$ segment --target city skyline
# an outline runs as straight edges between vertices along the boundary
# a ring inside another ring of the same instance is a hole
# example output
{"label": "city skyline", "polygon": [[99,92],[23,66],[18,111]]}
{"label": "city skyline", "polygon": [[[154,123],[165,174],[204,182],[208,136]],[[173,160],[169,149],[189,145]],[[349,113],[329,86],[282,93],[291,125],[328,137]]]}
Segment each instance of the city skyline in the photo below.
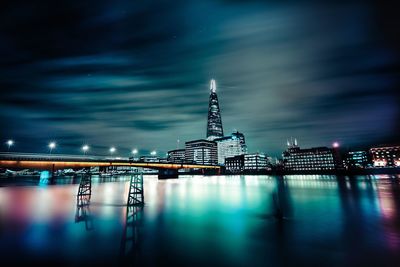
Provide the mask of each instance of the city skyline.
{"label": "city skyline", "polygon": [[[177,139],[186,141],[204,138],[210,78],[216,78],[226,136],[235,130],[245,133],[249,151],[278,156],[284,151],[287,137],[296,137],[302,147],[328,146],[337,141],[345,148],[396,142],[399,125],[398,91],[399,79],[399,54],[396,27],[389,27],[393,16],[384,6],[373,2],[329,3],[305,7],[294,3],[284,5],[255,2],[204,1],[197,3],[118,4],[103,2],[78,6],[62,1],[56,5],[52,2],[22,7],[10,2],[2,12],[2,36],[1,83],[2,89],[0,123],[8,126],[0,134],[2,140],[14,139],[14,148],[19,151],[48,152],[48,142],[54,141],[58,144],[52,153],[79,153],[82,146],[88,143],[93,154],[107,154],[110,147],[115,146],[118,153],[124,151],[127,155],[134,147],[147,154],[156,149],[162,153],[175,148]],[[368,26],[368,20],[386,26],[384,31]],[[382,12],[377,14],[370,11],[376,9]],[[17,20],[15,9],[20,12]],[[323,23],[314,23],[323,18]]]}

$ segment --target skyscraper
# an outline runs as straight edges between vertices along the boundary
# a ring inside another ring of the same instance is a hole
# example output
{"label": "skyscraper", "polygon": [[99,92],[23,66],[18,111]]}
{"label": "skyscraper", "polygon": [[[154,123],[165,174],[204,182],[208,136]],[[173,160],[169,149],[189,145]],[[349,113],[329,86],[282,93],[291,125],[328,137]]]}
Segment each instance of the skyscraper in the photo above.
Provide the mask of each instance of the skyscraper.
{"label": "skyscraper", "polygon": [[218,99],[216,92],[216,83],[214,79],[212,79],[210,83],[210,90],[209,107],[208,111],[207,132],[207,139],[209,140],[213,140],[217,138],[222,137],[224,136],[220,111]]}

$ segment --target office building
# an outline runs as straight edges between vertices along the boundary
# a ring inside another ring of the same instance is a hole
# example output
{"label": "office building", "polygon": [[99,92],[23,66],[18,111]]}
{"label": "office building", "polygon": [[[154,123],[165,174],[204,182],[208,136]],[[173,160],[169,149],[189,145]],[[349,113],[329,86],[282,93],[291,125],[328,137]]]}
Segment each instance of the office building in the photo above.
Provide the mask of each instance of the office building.
{"label": "office building", "polygon": [[185,143],[185,160],[186,162],[190,162],[198,164],[207,164],[216,165],[218,161],[217,150],[217,143],[213,141],[201,139],[202,140],[198,140],[190,141]]}
{"label": "office building", "polygon": [[171,162],[181,163],[185,162],[185,149],[176,149],[167,152],[168,156],[167,157],[168,161]]}
{"label": "office building", "polygon": [[160,162],[160,158],[156,156],[141,156],[139,159],[139,161],[144,162]]}
{"label": "office building", "polygon": [[345,161],[346,162],[344,162],[347,169],[358,169],[367,167],[368,163],[368,155],[366,151],[350,151],[346,154]]}
{"label": "office building", "polygon": [[369,150],[372,158],[372,163],[374,167],[389,167],[387,168],[396,167],[400,167],[400,146],[380,146],[378,147],[374,147]]}
{"label": "office building", "polygon": [[215,139],[213,140],[217,143],[218,155],[218,164],[224,164],[226,158],[232,157],[245,154],[247,151],[247,147],[245,142],[245,138],[243,134],[237,131],[238,132],[234,132],[229,136],[224,137]]}
{"label": "office building", "polygon": [[270,170],[271,169],[266,155],[264,154],[256,153],[252,153],[254,154],[250,154],[238,155],[233,157],[229,157],[225,159],[225,167],[227,171],[231,173],[252,172],[257,172],[261,171]]}
{"label": "office building", "polygon": [[266,170],[267,168],[267,156],[264,154],[258,153],[255,153],[251,154],[245,154],[244,157],[244,171],[259,171]]}
{"label": "office building", "polygon": [[233,173],[240,173],[244,171],[244,155],[237,155],[239,156],[229,157],[225,158],[225,167],[228,172]]}
{"label": "office building", "polygon": [[296,138],[294,143],[288,143],[288,149],[282,153],[283,159],[284,169],[288,171],[323,171],[336,170],[338,163],[335,155],[338,154],[332,148],[324,147],[318,147],[306,149],[301,149],[297,144]]}

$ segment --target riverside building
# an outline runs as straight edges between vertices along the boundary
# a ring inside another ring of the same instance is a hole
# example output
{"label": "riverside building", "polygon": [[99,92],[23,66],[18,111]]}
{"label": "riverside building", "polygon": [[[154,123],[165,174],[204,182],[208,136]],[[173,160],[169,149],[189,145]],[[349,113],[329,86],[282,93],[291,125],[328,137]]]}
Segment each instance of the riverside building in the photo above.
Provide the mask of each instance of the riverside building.
{"label": "riverside building", "polygon": [[239,155],[237,156],[225,158],[225,167],[228,172],[233,173],[239,173],[243,172],[244,168],[244,155]]}
{"label": "riverside building", "polygon": [[185,149],[176,149],[167,152],[168,156],[167,157],[168,161],[171,162],[181,163],[185,162]]}
{"label": "riverside building", "polygon": [[294,143],[288,143],[288,149],[282,153],[283,159],[284,169],[290,171],[329,171],[336,170],[337,162],[334,149],[326,147],[318,147],[306,149],[301,149],[297,144],[296,138]]}
{"label": "riverside building", "polygon": [[245,154],[244,157],[244,171],[259,171],[266,170],[267,168],[267,156],[264,154],[258,153],[255,153],[251,154]]}
{"label": "riverside building", "polygon": [[236,156],[245,154],[247,151],[247,146],[246,146],[244,134],[237,131],[238,132],[233,132],[230,136],[226,136],[221,138],[214,139],[214,140],[217,144],[218,156],[218,164],[222,164],[221,165],[225,163],[225,159],[228,158]]}
{"label": "riverside building", "polygon": [[390,167],[388,168],[396,167],[400,167],[400,146],[378,146],[380,147],[376,147],[370,148],[370,154],[372,158],[372,162],[374,167]]}
{"label": "riverside building", "polygon": [[215,165],[218,163],[217,148],[217,143],[213,141],[201,139],[199,140],[190,141],[185,143],[185,161],[194,163],[199,164],[206,164]]}
{"label": "riverside building", "polygon": [[213,78],[210,83],[210,90],[209,105],[208,110],[207,131],[207,140],[211,141],[217,138],[223,137],[224,136],[221,116],[220,110],[219,103],[216,91],[216,82]]}
{"label": "riverside building", "polygon": [[264,154],[257,153],[254,153],[250,154],[238,155],[233,157],[229,157],[225,159],[225,167],[227,171],[231,173],[252,172],[257,172],[264,171],[270,169],[269,166],[267,156]]}
{"label": "riverside building", "polygon": [[345,161],[345,165],[347,169],[358,169],[367,167],[368,163],[368,155],[366,151],[349,151],[346,156]]}

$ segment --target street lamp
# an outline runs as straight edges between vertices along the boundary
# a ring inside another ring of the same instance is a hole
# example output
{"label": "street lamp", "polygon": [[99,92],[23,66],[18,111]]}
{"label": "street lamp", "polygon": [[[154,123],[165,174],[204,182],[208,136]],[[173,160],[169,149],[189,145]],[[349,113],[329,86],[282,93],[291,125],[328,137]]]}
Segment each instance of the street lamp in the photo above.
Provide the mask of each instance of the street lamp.
{"label": "street lamp", "polygon": [[56,146],[56,143],[54,142],[50,142],[48,146],[50,150],[50,155],[52,151]]}
{"label": "street lamp", "polygon": [[10,148],[14,143],[14,141],[13,140],[9,140],[5,143],[8,145],[8,150],[10,150]]}
{"label": "street lamp", "polygon": [[116,151],[116,148],[115,147],[111,147],[109,150],[111,155]]}
{"label": "street lamp", "polygon": [[337,148],[341,145],[337,142],[335,142],[332,144],[333,148]]}
{"label": "street lamp", "polygon": [[135,155],[139,152],[138,151],[136,148],[132,150],[132,154]]}
{"label": "street lamp", "polygon": [[157,155],[157,153],[155,150],[151,151],[150,155],[151,154],[153,156]]}
{"label": "street lamp", "polygon": [[89,150],[89,146],[88,145],[84,145],[83,147],[82,145],[82,149],[85,155],[87,154],[85,153]]}

